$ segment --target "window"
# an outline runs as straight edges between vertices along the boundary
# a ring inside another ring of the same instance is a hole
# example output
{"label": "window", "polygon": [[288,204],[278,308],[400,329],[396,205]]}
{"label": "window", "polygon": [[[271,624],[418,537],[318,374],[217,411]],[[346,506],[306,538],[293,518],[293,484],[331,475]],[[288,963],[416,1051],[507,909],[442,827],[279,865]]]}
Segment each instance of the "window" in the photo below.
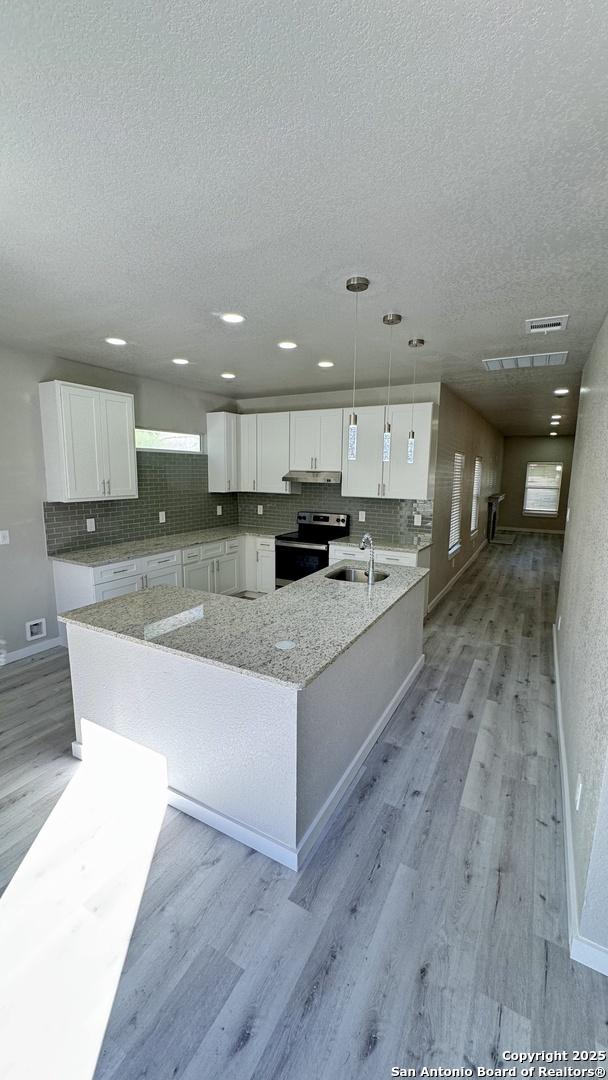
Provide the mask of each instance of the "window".
{"label": "window", "polygon": [[452,489],[451,509],[450,514],[449,545],[448,555],[452,555],[460,548],[461,536],[462,483],[463,479],[465,458],[462,453],[456,452],[454,455]]}
{"label": "window", "polygon": [[140,450],[192,453],[201,453],[201,435],[196,433],[180,433],[136,428],[135,435],[136,448]]}
{"label": "window", "polygon": [[479,456],[475,458],[472,495],[471,520],[470,530],[473,535],[478,529],[479,507],[479,502],[481,491],[482,467],[482,460]]}
{"label": "window", "polygon": [[547,462],[529,462],[527,466],[523,508],[523,513],[537,516],[556,517],[558,512],[563,468],[563,463]]}

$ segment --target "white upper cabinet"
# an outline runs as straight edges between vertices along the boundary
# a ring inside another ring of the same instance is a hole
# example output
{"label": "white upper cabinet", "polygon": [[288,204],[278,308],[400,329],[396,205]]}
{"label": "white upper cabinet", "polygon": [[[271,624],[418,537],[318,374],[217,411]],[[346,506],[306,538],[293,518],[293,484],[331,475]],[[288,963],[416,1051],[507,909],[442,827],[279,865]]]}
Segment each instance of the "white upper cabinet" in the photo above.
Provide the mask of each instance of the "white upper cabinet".
{"label": "white upper cabinet", "polygon": [[354,461],[348,460],[348,431],[350,410],[343,411],[342,495],[347,496],[372,497],[382,497],[382,455],[385,406],[368,406],[355,409],[358,419],[357,432],[357,455]]}
{"label": "white upper cabinet", "polygon": [[245,492],[255,492],[257,488],[257,416],[253,414],[237,415],[238,482],[238,490]]}
{"label": "white upper cabinet", "polygon": [[136,498],[138,493],[135,442],[134,408],[132,395],[57,381],[40,384],[39,389],[47,493],[47,501],[75,502],[120,498]]}
{"label": "white upper cabinet", "polygon": [[[433,404],[428,402],[414,404],[412,417],[412,406],[401,404],[389,407],[388,416],[391,427],[391,449],[390,462],[384,464],[383,493],[386,497],[394,499],[428,499],[429,483]],[[414,448],[413,461],[408,463],[408,439],[410,430],[414,430]]]}
{"label": "white upper cabinet", "polygon": [[237,426],[237,418],[236,414],[224,412],[207,413],[208,487],[209,492],[234,492],[238,490]]}
{"label": "white upper cabinet", "polygon": [[342,455],[342,409],[329,409],[325,410],[304,410],[290,413],[290,469],[304,471],[340,471]]}
{"label": "white upper cabinet", "polygon": [[257,492],[285,494],[290,493],[290,484],[282,479],[289,469],[290,437],[290,414],[286,412],[257,414]]}
{"label": "white upper cabinet", "polygon": [[383,438],[386,410],[384,406],[371,406],[358,408],[357,456],[355,461],[348,461],[348,432],[349,410],[343,410],[343,425],[342,495],[350,496],[402,499],[425,499],[429,497],[433,404],[427,402],[414,404],[413,429],[415,433],[414,460],[408,463],[407,457],[409,432],[412,428],[412,406],[400,404],[388,408],[388,417],[391,427],[390,462],[383,462]]}

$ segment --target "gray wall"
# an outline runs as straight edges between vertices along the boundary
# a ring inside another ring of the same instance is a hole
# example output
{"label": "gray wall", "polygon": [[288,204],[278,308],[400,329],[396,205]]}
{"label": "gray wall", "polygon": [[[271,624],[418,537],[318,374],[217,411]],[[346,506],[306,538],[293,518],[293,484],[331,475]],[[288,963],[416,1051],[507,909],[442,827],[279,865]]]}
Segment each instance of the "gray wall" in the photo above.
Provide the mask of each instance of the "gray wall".
{"label": "gray wall", "polygon": [[[439,412],[437,459],[435,481],[429,600],[435,599],[449,584],[475,552],[486,537],[487,513],[487,496],[499,489],[502,466],[503,436],[471,407],[442,384]],[[461,526],[462,547],[454,557],[448,558],[448,545],[454,454],[457,450],[465,455],[464,495]],[[474,460],[476,456],[482,457],[482,477],[477,536],[471,537],[470,528]]]}
{"label": "gray wall", "polygon": [[[504,455],[501,488],[507,495],[499,510],[499,525],[511,528],[560,532],[564,530],[574,441],[574,436],[547,437],[507,437],[504,441]],[[563,462],[563,468],[559,510],[557,518],[523,515],[523,504],[527,463],[533,461]]]}
{"label": "gray wall", "polygon": [[[608,783],[606,777],[608,742],[608,478],[605,437],[608,430],[608,317],[601,328],[583,374],[570,486],[570,520],[566,527],[558,609],[562,622],[557,638],[563,728],[569,790],[565,795],[569,802],[572,825],[574,860],[581,934],[608,948]],[[578,774],[583,782],[580,810],[576,813],[574,800]]]}
{"label": "gray wall", "polygon": [[56,378],[135,393],[136,422],[141,426],[180,430],[205,431],[205,411],[228,406],[224,398],[182,390],[177,386],[54,358],[36,357],[0,347],[0,529],[10,529],[10,546],[0,546],[0,636],[10,653],[26,647],[25,620],[41,617],[47,618],[47,638],[53,639],[57,634],[52,578],[46,550],[43,516],[44,474],[38,393],[38,382]]}

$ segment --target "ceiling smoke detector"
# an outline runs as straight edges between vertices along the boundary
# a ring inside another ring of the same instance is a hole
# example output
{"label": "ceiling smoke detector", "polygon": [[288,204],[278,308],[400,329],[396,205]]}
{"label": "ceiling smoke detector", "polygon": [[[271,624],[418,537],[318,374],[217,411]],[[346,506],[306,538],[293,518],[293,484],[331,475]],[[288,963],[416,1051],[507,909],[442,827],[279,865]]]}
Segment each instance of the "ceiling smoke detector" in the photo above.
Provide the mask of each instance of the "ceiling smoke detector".
{"label": "ceiling smoke detector", "polygon": [[567,350],[562,352],[533,354],[485,359],[481,361],[487,371],[497,371],[519,369],[529,369],[534,367],[561,366],[565,364],[568,354]]}
{"label": "ceiling smoke detector", "polygon": [[568,324],[569,316],[552,316],[533,319],[529,319],[525,321],[525,331],[527,334],[556,332],[565,330]]}

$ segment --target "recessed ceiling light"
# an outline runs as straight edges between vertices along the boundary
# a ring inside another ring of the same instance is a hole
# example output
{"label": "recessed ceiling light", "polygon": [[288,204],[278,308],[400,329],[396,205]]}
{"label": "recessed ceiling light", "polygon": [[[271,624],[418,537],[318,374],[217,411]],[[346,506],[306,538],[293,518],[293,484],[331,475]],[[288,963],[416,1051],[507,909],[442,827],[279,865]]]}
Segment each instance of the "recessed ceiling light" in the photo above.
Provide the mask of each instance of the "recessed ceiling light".
{"label": "recessed ceiling light", "polygon": [[562,416],[562,414],[552,414],[551,419],[552,420],[561,420]]}
{"label": "recessed ceiling light", "polygon": [[127,344],[126,340],[120,338],[112,337],[106,337],[105,340],[108,344],[116,346],[124,346]]}
{"label": "recessed ceiling light", "polygon": [[569,389],[565,388],[558,388],[553,391],[554,395],[560,397],[565,396],[569,393]]}
{"label": "recessed ceiling light", "polygon": [[334,362],[329,360],[322,360],[318,362],[318,366],[321,368],[331,368],[334,366]]}
{"label": "recessed ceiling light", "polygon": [[553,431],[549,433],[550,437],[557,437],[557,432],[556,432]]}
{"label": "recessed ceiling light", "polygon": [[236,374],[228,372],[225,372],[221,374],[222,379],[231,380],[236,378]]}
{"label": "recessed ceiling light", "polygon": [[245,317],[238,313],[233,313],[229,312],[227,313],[222,313],[220,316],[221,320],[229,324],[237,324],[241,323],[245,321]]}
{"label": "recessed ceiling light", "polygon": [[559,426],[560,421],[558,420],[552,420],[551,422],[551,426],[554,427]]}
{"label": "recessed ceiling light", "polygon": [[177,365],[187,365],[189,362],[189,360],[185,358],[173,358],[172,362]]}
{"label": "recessed ceiling light", "polygon": [[298,347],[296,343],[291,341],[282,341],[278,343],[278,347],[282,349],[289,350],[294,349]]}

